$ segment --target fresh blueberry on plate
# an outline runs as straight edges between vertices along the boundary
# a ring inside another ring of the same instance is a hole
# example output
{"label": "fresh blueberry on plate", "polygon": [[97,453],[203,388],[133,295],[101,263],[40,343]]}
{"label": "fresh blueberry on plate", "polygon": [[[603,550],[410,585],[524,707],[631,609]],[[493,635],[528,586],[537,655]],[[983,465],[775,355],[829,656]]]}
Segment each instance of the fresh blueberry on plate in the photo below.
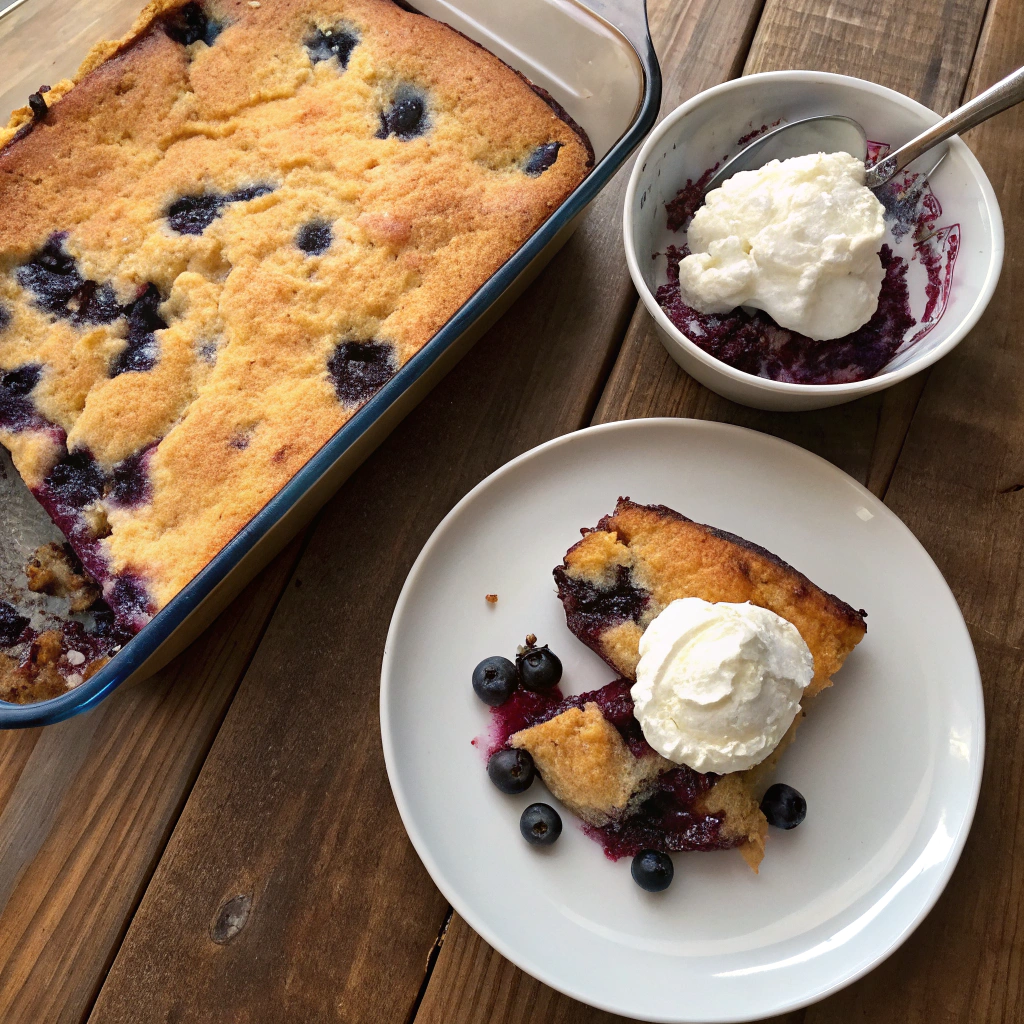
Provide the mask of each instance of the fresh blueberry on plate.
{"label": "fresh blueberry on plate", "polygon": [[788,830],[796,827],[806,818],[807,806],[805,798],[795,788],[783,783],[775,783],[767,790],[761,802],[761,809],[769,824],[775,827]]}
{"label": "fresh blueberry on plate", "polygon": [[562,665],[560,660],[546,645],[541,647],[530,646],[517,655],[516,664],[518,669],[520,681],[525,688],[535,692],[547,690],[556,685],[560,681],[562,674]]}
{"label": "fresh blueberry on plate", "polygon": [[562,828],[562,822],[559,813],[552,807],[544,803],[535,803],[526,808],[520,819],[520,830],[526,841],[532,845],[545,846],[553,844],[561,834]]}
{"label": "fresh blueberry on plate", "polygon": [[515,794],[524,792],[532,784],[535,773],[534,763],[530,754],[525,751],[516,749],[504,749],[495,753],[488,761],[487,770],[488,775],[493,784],[504,793]]}
{"label": "fresh blueberry on plate", "polygon": [[631,873],[634,880],[640,887],[649,892],[659,892],[667,889],[673,880],[674,868],[671,858],[666,854],[658,851],[647,849],[639,852],[633,859],[631,866]]}
{"label": "fresh blueberry on plate", "polygon": [[490,706],[499,706],[507,700],[518,683],[518,677],[515,665],[505,657],[495,656],[481,661],[473,671],[472,681],[475,692],[482,701]]}

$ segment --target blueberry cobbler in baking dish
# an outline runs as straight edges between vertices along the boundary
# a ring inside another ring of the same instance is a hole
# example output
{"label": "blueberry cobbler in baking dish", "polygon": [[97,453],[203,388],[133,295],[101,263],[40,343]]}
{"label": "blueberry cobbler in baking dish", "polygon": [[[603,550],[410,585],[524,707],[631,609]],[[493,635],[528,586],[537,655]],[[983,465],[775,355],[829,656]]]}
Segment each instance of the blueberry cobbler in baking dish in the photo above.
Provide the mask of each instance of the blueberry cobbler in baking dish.
{"label": "blueberry cobbler in baking dish", "polygon": [[[807,803],[793,787],[768,781],[804,714],[802,703],[824,690],[866,632],[865,614],[824,591],[772,553],[736,536],[693,522],[665,506],[645,506],[620,498],[614,512],[584,533],[553,572],[570,631],[604,660],[619,677],[598,690],[566,697],[559,688],[563,668],[556,655],[530,635],[514,661],[489,657],[473,672],[474,691],[491,709],[491,728],[485,740],[490,780],[505,793],[522,793],[538,775],[554,797],[577,817],[610,858],[632,857],[632,876],[642,887],[656,892],[670,884],[673,869],[670,852],[737,849],[755,872],[763,858],[769,824],[790,829],[803,821]],[[520,823],[523,836],[536,846],[552,843],[562,831],[561,818],[552,806],[537,802],[526,809]]]}
{"label": "blueberry cobbler in baking dish", "polygon": [[590,143],[562,109],[493,55],[448,27],[383,0],[156,0],[123,41],[98,45],[72,81],[39,90],[0,134],[0,434],[22,478],[67,538],[75,559],[124,632],[136,632],[212,558],[336,431],[406,363],[578,185],[594,161]]}

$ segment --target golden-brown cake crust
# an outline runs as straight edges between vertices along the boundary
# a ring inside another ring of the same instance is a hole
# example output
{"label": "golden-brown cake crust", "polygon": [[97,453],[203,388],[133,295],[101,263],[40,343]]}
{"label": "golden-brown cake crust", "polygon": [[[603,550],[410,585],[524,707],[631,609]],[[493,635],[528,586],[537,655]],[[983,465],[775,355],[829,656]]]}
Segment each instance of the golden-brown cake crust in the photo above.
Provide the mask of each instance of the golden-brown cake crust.
{"label": "golden-brown cake crust", "polygon": [[795,625],[814,656],[814,675],[806,693],[810,697],[831,683],[831,677],[867,631],[863,614],[826,592],[772,553],[737,536],[691,521],[665,506],[643,506],[624,498],[617,503],[616,510],[568,551],[560,571],[569,580],[583,581],[596,591],[613,589],[622,570],[629,576],[629,585],[647,596],[646,604],[636,618],[627,616],[610,623],[593,638],[583,638],[612,666],[628,678],[635,678],[640,637],[649,622],[673,600],[695,596],[711,602],[752,603],[772,610]]}
{"label": "golden-brown cake crust", "polygon": [[[182,45],[166,32],[166,17],[181,4],[160,0],[147,8],[125,40],[96,47],[72,83],[60,83],[43,96],[50,108],[36,121],[28,107],[16,112],[0,139],[0,369],[43,368],[30,397],[42,421],[0,432],[26,482],[38,489],[66,450],[89,452],[108,479],[117,465],[146,451],[147,500],[90,510],[107,535],[96,537],[112,573],[129,573],[146,583],[153,610],[168,602],[355,412],[366,396],[344,397],[330,366],[343,343],[384,345],[390,373],[410,359],[579,184],[593,160],[588,142],[523,79],[481,47],[441,24],[381,0],[209,0],[204,9],[223,28],[215,39]],[[82,277],[111,288],[119,304],[131,304],[148,285],[157,288],[164,328],[156,331],[154,364],[145,371],[112,372],[128,345],[126,316],[107,323],[78,323],[43,309],[17,272],[57,234]],[[202,233],[183,233],[170,227],[168,208],[182,197],[216,194],[228,199]],[[424,103],[426,131],[402,138],[381,120],[411,90]],[[356,40],[347,59],[312,59],[307,43],[315,31],[347,33]],[[330,226],[331,242],[322,254],[302,251],[297,232],[315,220]],[[538,149],[556,146],[553,162],[537,174],[525,172]],[[233,200],[242,189],[269,191]]]}
{"label": "golden-brown cake crust", "polygon": [[595,703],[586,703],[582,709],[571,708],[546,721],[516,733],[510,739],[511,746],[528,751],[545,783],[554,796],[580,818],[592,825],[601,826],[620,818],[645,799],[658,775],[676,766],[653,751],[649,756],[638,758],[632,754],[616,728],[603,716]]}

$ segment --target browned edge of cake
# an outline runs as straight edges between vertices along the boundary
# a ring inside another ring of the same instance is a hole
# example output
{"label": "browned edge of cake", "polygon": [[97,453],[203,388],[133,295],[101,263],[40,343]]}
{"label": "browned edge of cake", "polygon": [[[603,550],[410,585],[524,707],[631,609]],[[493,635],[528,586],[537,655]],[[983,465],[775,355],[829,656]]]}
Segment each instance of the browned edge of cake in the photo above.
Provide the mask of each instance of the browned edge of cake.
{"label": "browned edge of cake", "polygon": [[[94,44],[72,77],[63,79],[48,88],[45,94],[47,110],[51,108],[84,77],[104,63],[124,52],[140,40],[158,18],[186,6],[189,0],[152,0],[138,15],[130,30],[118,40],[103,40]],[[582,127],[548,91],[532,82],[526,75],[506,63],[480,43],[439,19],[431,19],[411,5],[400,0],[390,0],[394,5],[407,13],[437,21],[459,36],[483,50],[527,84],[574,133],[587,152],[587,172],[593,168],[595,161],[595,152],[590,138]],[[0,152],[30,133],[38,119],[30,104],[12,111],[5,127],[0,129]]]}

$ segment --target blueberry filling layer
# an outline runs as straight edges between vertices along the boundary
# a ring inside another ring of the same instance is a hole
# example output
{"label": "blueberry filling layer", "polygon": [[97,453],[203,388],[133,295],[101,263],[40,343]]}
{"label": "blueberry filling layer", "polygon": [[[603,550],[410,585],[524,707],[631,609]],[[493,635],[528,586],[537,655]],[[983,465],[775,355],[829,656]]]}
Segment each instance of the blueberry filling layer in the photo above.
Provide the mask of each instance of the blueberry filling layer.
{"label": "blueberry filling layer", "polygon": [[397,93],[391,108],[380,113],[380,126],[375,137],[383,139],[393,135],[402,140],[407,141],[425,132],[428,126],[425,103],[421,95],[405,88]]}
{"label": "blueberry filling layer", "polygon": [[339,26],[325,29],[316,28],[305,38],[304,45],[311,61],[314,64],[336,58],[342,70],[346,69],[352,52],[359,42],[357,36],[347,29]]}
{"label": "blueberry filling layer", "polygon": [[650,600],[650,595],[634,584],[627,566],[618,566],[614,583],[607,588],[599,588],[586,579],[569,575],[562,565],[554,570],[558,594],[565,610],[567,622],[571,632],[593,648],[599,641],[600,635],[608,629],[628,620],[639,621]]}
{"label": "blueberry filling layer", "polygon": [[190,2],[164,17],[164,28],[169,37],[182,45],[187,46],[199,41],[211,45],[223,29],[224,25],[210,18],[198,2]]}
{"label": "blueberry filling layer", "polygon": [[537,147],[530,155],[524,166],[524,173],[531,177],[538,177],[556,162],[559,149],[563,146],[561,142],[550,142]]}
{"label": "blueberry filling layer", "polygon": [[256,185],[239,189],[227,194],[212,191],[184,196],[173,201],[167,209],[166,214],[170,228],[179,234],[200,235],[223,213],[225,207],[231,203],[246,202],[258,197],[273,192],[273,187],[266,185]]}
{"label": "blueberry filling layer", "polygon": [[[698,809],[700,798],[711,789],[718,776],[698,773],[684,765],[659,775],[653,794],[632,815],[603,827],[585,825],[584,831],[601,844],[610,860],[634,855],[644,848],[666,852],[723,849],[737,845],[739,840],[724,838],[721,833],[724,817]],[[571,708],[581,708],[588,703],[595,703],[603,715],[619,732],[636,758],[655,754],[644,738],[634,714],[629,680],[619,679],[595,691],[564,698],[557,687],[543,694],[518,688],[504,704],[491,708],[492,724],[488,756],[507,747],[510,737],[523,729],[545,722]]]}
{"label": "blueberry filling layer", "polygon": [[53,502],[65,515],[70,514],[99,499],[103,495],[105,480],[102,470],[88,451],[78,450],[69,453],[53,467],[43,486]]}
{"label": "blueberry filling layer", "polygon": [[347,341],[338,345],[328,362],[328,373],[339,399],[346,404],[362,403],[374,395],[395,374],[397,367],[392,345],[379,342],[365,342]]}
{"label": "blueberry filling layer", "polygon": [[127,572],[123,572],[116,575],[104,590],[104,594],[114,610],[118,620],[143,621],[151,612],[151,605],[144,583],[135,575]]}
{"label": "blueberry filling layer", "polygon": [[309,255],[321,255],[329,249],[333,239],[331,225],[325,221],[319,220],[313,220],[302,226],[296,236],[296,244],[301,250]]}
{"label": "blueberry filling layer", "polygon": [[916,322],[910,311],[906,261],[894,254],[888,245],[883,245],[879,255],[884,271],[878,306],[870,321],[856,331],[838,339],[818,341],[778,326],[766,313],[756,310],[750,313],[741,308],[726,314],[703,314],[688,306],[682,299],[679,286],[679,262],[689,254],[685,246],[669,246],[666,253],[668,281],[655,293],[658,302],[676,327],[705,352],[741,371],[773,380],[804,384],[835,384],[867,379],[880,372],[903,343],[906,333]]}
{"label": "blueberry filling layer", "polygon": [[111,606],[119,627],[134,633],[146,622],[153,608],[142,581],[130,573],[112,574],[100,540],[82,510],[104,496],[127,504],[145,500],[150,492],[144,469],[151,448],[147,448],[119,464],[109,478],[88,450],[80,449],[66,454],[54,467],[41,486],[33,490],[36,498],[70,543],[86,572],[103,587],[104,596]]}

